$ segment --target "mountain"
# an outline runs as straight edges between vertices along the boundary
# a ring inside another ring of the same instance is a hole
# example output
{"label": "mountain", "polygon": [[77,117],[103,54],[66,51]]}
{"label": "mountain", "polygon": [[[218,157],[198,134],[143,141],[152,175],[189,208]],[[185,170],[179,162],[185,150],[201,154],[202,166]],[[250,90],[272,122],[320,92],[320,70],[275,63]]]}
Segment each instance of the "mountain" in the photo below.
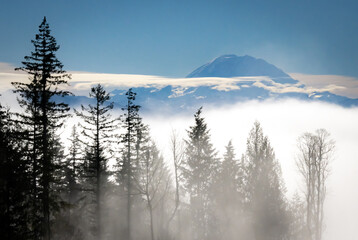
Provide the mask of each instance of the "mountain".
{"label": "mountain", "polygon": [[294,84],[299,82],[293,79],[287,74],[280,69],[262,59],[255,58],[247,55],[243,56],[229,55],[224,55],[214,59],[210,62],[203,65],[195,70],[186,77],[188,78],[211,77],[218,77],[229,78],[233,77],[254,76],[265,76],[269,77],[273,80],[278,83],[289,83]]}
{"label": "mountain", "polygon": [[[249,56],[223,55],[204,65],[198,68],[188,75],[187,78],[212,78],[210,84],[206,83],[196,87],[180,86],[176,84],[164,86],[152,85],[149,84],[145,87],[137,87],[132,90],[137,93],[136,103],[142,106],[142,112],[159,113],[161,114],[166,113],[194,112],[198,107],[207,105],[216,106],[251,100],[280,99],[290,98],[308,101],[319,101],[331,103],[347,107],[358,106],[358,99],[353,99],[337,95],[330,92],[314,91],[308,91],[303,84],[293,79],[287,74],[275,66],[263,60]],[[112,100],[118,108],[126,104],[125,93],[127,89],[119,88],[111,92]],[[87,104],[91,102],[90,98],[70,96],[65,101],[73,106],[81,105],[79,103]]]}

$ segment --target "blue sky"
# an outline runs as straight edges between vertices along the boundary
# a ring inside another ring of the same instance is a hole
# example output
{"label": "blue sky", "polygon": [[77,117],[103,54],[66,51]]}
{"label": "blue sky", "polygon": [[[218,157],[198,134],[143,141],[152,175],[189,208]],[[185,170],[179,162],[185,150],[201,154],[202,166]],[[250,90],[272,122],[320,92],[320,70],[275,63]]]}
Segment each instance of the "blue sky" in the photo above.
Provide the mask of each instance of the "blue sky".
{"label": "blue sky", "polygon": [[61,47],[58,54],[59,58],[64,64],[66,70],[113,73],[142,74],[182,77],[201,65],[214,58],[223,54],[251,55],[262,58],[288,72],[311,74],[331,74],[358,77],[358,1],[324,1],[292,0],[280,1],[276,0],[266,1],[253,0],[247,1],[227,1],[223,0],[211,1],[176,1],[172,0],[160,1],[115,0],[111,1],[87,0],[50,0],[11,0],[0,0],[0,62],[6,62],[18,66],[25,55],[29,54],[32,49],[31,42],[44,15],[46,15],[53,33]]}

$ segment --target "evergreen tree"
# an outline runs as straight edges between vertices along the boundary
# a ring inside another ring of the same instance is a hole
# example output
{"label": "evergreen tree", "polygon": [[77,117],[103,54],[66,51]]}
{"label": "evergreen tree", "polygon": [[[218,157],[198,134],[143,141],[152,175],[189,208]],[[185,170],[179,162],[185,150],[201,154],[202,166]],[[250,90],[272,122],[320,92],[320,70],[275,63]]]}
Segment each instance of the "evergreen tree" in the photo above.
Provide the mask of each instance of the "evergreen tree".
{"label": "evergreen tree", "polygon": [[83,194],[81,193],[80,176],[82,176],[83,156],[81,147],[82,146],[76,126],[74,124],[70,138],[67,140],[70,142],[69,153],[65,160],[64,158],[59,159],[63,166],[60,170],[58,174],[61,185],[61,193],[62,197],[65,201],[65,207],[56,217],[56,226],[54,229],[54,239],[82,239],[83,236],[81,226],[81,222],[83,203]]}
{"label": "evergreen tree", "polygon": [[55,157],[53,161],[56,167],[53,176],[54,182],[51,186],[51,190],[59,196],[61,196],[60,204],[54,215],[52,222],[53,225],[52,230],[52,238],[56,240],[63,240],[75,238],[76,239],[81,239],[79,233],[75,220],[73,213],[71,216],[71,210],[73,209],[73,205],[71,203],[68,198],[69,185],[68,184],[68,169],[69,167],[68,162],[64,153],[64,149],[61,144],[59,136],[54,135],[54,138],[51,139],[51,150],[54,154]]}
{"label": "evergreen tree", "polygon": [[183,175],[185,182],[185,187],[190,197],[190,206],[192,214],[194,239],[209,239],[214,235],[210,235],[210,231],[216,231],[212,227],[212,209],[210,209],[212,202],[211,196],[213,181],[218,165],[218,161],[215,150],[211,144],[209,131],[203,117],[201,116],[202,108],[200,108],[195,114],[195,125],[190,127],[188,131],[188,139],[186,140],[185,159],[183,169]]}
{"label": "evergreen tree", "polygon": [[246,177],[246,188],[248,200],[248,207],[251,217],[253,230],[256,240],[270,240],[285,239],[288,229],[288,225],[285,200],[284,195],[285,190],[281,176],[280,166],[275,157],[274,151],[267,137],[263,135],[262,129],[259,123],[255,122],[254,126],[250,132],[247,142],[247,147],[245,159]]}
{"label": "evergreen tree", "polygon": [[82,145],[79,134],[77,131],[77,126],[74,124],[70,138],[68,140],[70,141],[69,154],[66,161],[65,176],[65,182],[67,189],[66,194],[67,192],[67,198],[66,196],[67,201],[70,205],[74,205],[78,202],[79,198],[79,193],[80,188],[79,183],[79,177],[81,174],[81,166],[83,166]]}
{"label": "evergreen tree", "polygon": [[25,56],[22,67],[15,69],[26,72],[29,76],[30,83],[14,82],[15,92],[20,94],[19,103],[24,110],[24,114],[20,114],[22,124],[28,130],[29,134],[27,139],[32,150],[32,179],[33,219],[34,238],[51,239],[51,218],[52,212],[56,211],[59,207],[58,195],[53,192],[51,186],[54,182],[53,173],[57,167],[54,162],[55,152],[51,150],[51,145],[54,133],[63,124],[62,120],[68,116],[69,105],[56,101],[61,98],[71,93],[59,89],[59,87],[67,83],[70,76],[62,69],[63,65],[57,58],[55,54],[59,48],[54,37],[50,33],[49,26],[45,17],[39,27],[39,32],[32,42],[35,48],[30,56]]}
{"label": "evergreen tree", "polygon": [[297,240],[308,239],[310,238],[307,233],[308,233],[306,226],[305,217],[305,203],[303,199],[299,196],[297,192],[293,195],[293,197],[289,204],[289,235],[288,239]]}
{"label": "evergreen tree", "polygon": [[81,125],[83,129],[83,134],[87,140],[86,154],[83,168],[85,181],[84,190],[87,190],[90,200],[91,205],[93,205],[94,211],[91,217],[92,227],[92,232],[97,239],[101,239],[102,235],[101,229],[102,221],[102,208],[103,202],[102,198],[104,194],[103,189],[108,181],[107,176],[107,159],[105,155],[105,151],[108,144],[112,137],[112,132],[114,129],[114,125],[115,119],[112,118],[109,111],[113,109],[113,102],[108,103],[110,96],[99,83],[97,86],[91,88],[90,97],[94,99],[95,103],[94,105],[89,104],[88,107],[81,106],[82,112],[75,111],[77,115],[82,118],[85,124]]}
{"label": "evergreen tree", "polygon": [[233,200],[234,202],[238,203],[238,195],[240,191],[241,183],[242,179],[240,179],[240,168],[239,163],[235,156],[234,149],[231,141],[230,140],[227,146],[226,145],[226,150],[224,154],[223,160],[220,165],[219,170],[218,177],[218,181],[224,196],[235,195],[237,199]]}
{"label": "evergreen tree", "polygon": [[242,212],[243,206],[243,198],[242,193],[243,175],[241,167],[238,160],[236,159],[233,146],[231,141],[229,141],[224,154],[223,160],[220,165],[217,175],[215,177],[215,186],[213,199],[215,199],[215,214],[218,220],[220,231],[220,236],[224,239],[237,239],[237,236],[243,235],[243,216]]}
{"label": "evergreen tree", "polygon": [[[127,101],[126,105],[121,110],[125,112],[121,119],[124,132],[120,137],[120,143],[123,144],[122,149],[122,156],[118,161],[119,175],[117,180],[122,190],[126,196],[126,222],[127,224],[124,235],[128,240],[132,239],[132,217],[133,206],[136,199],[138,199],[140,192],[135,183],[139,178],[140,164],[146,153],[146,145],[149,140],[148,127],[143,123],[139,113],[140,106],[135,104],[136,93],[129,89],[126,93]],[[139,220],[135,222],[139,225]]]}
{"label": "evergreen tree", "polygon": [[28,210],[29,206],[28,194],[30,193],[29,176],[28,172],[29,168],[27,159],[23,153],[27,151],[27,146],[23,144],[18,137],[18,136],[21,131],[11,119],[14,116],[0,104],[0,235],[5,239],[29,239],[31,235],[28,223],[29,214]]}

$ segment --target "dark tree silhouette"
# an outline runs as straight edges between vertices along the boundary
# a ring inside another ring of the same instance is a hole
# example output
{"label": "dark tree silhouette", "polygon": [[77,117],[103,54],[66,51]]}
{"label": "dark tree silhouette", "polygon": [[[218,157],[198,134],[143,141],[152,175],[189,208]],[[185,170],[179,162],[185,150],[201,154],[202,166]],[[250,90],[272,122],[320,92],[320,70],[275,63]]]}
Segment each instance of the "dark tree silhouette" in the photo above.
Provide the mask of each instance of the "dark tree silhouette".
{"label": "dark tree silhouette", "polygon": [[107,180],[107,159],[105,156],[107,143],[111,140],[115,119],[111,117],[109,111],[113,109],[113,102],[109,103],[110,97],[100,84],[91,88],[90,97],[94,99],[95,103],[94,105],[89,104],[87,107],[81,106],[82,111],[80,112],[76,111],[76,113],[85,123],[80,125],[83,129],[82,133],[87,140],[86,154],[83,169],[84,167],[84,176],[86,179],[84,189],[93,194],[91,202],[94,204],[94,216],[92,216],[91,221],[95,223],[93,228],[95,237],[101,239],[102,234],[101,230],[102,220],[102,208],[103,202],[102,198],[103,194],[103,188],[105,187]]}
{"label": "dark tree silhouette", "polygon": [[84,195],[81,191],[81,183],[83,171],[83,164],[84,160],[81,140],[78,138],[80,137],[76,125],[74,125],[69,139],[67,139],[70,145],[68,149],[70,151],[64,160],[64,156],[61,160],[63,167],[59,173],[61,184],[61,194],[66,203],[65,208],[56,217],[56,226],[54,229],[54,235],[55,239],[82,239],[83,235],[83,230],[80,225],[82,214],[82,210],[84,206]]}
{"label": "dark tree silhouette", "polygon": [[[62,126],[63,122],[62,120],[68,116],[69,108],[67,104],[56,101],[60,98],[71,94],[66,91],[60,90],[60,86],[66,84],[70,76],[62,69],[63,65],[57,58],[55,54],[59,48],[54,37],[50,33],[49,26],[45,16],[39,28],[39,32],[33,41],[34,49],[30,56],[25,56],[22,67],[15,69],[26,72],[29,76],[30,83],[14,82],[15,92],[20,94],[19,103],[24,110],[24,114],[20,114],[23,123],[31,134],[28,140],[31,144],[32,150],[33,195],[32,198],[38,202],[33,206],[34,212],[39,211],[41,231],[40,235],[45,239],[51,239],[51,212],[59,208],[56,193],[54,195],[50,186],[54,183],[53,173],[57,167],[53,161],[55,152],[51,150],[53,141],[55,130]],[[39,237],[35,233],[35,238]],[[40,202],[41,207],[37,206]]]}
{"label": "dark tree silhouette", "polygon": [[127,223],[125,236],[128,240],[132,239],[132,220],[133,198],[141,193],[136,188],[135,180],[136,182],[139,178],[138,174],[139,170],[140,159],[145,156],[145,149],[144,144],[149,141],[148,127],[142,123],[142,119],[139,115],[140,106],[135,104],[136,93],[129,89],[126,93],[126,104],[121,110],[125,112],[121,120],[124,132],[120,137],[120,141],[123,145],[122,152],[122,157],[118,160],[119,174],[118,180],[127,197],[126,221]]}
{"label": "dark tree silhouette", "polygon": [[72,132],[70,138],[67,140],[70,142],[69,153],[66,163],[65,170],[65,181],[67,196],[67,201],[71,206],[77,203],[79,199],[79,193],[80,189],[79,182],[79,178],[82,172],[81,166],[83,166],[83,162],[84,160],[82,152],[82,143],[76,125],[73,125]]}
{"label": "dark tree silhouette", "polygon": [[24,152],[27,152],[27,145],[25,145],[20,141],[21,131],[14,121],[11,120],[14,116],[0,104],[0,235],[5,239],[28,239],[32,237],[26,221],[29,217],[29,202],[27,197],[30,192],[30,187],[29,180],[30,180],[28,160]]}

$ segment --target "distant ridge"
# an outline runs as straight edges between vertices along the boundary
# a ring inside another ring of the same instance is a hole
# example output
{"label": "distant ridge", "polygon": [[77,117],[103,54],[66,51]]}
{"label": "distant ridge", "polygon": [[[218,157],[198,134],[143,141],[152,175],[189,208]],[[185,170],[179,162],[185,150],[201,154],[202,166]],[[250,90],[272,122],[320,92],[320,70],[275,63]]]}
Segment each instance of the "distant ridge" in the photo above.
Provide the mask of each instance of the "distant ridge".
{"label": "distant ridge", "polygon": [[187,76],[187,78],[212,77],[221,77],[226,78],[246,76],[267,76],[276,82],[281,83],[289,83],[293,84],[299,82],[293,79],[287,74],[280,69],[262,59],[255,58],[247,55],[243,56],[239,56],[232,54],[220,56],[196,69]]}

